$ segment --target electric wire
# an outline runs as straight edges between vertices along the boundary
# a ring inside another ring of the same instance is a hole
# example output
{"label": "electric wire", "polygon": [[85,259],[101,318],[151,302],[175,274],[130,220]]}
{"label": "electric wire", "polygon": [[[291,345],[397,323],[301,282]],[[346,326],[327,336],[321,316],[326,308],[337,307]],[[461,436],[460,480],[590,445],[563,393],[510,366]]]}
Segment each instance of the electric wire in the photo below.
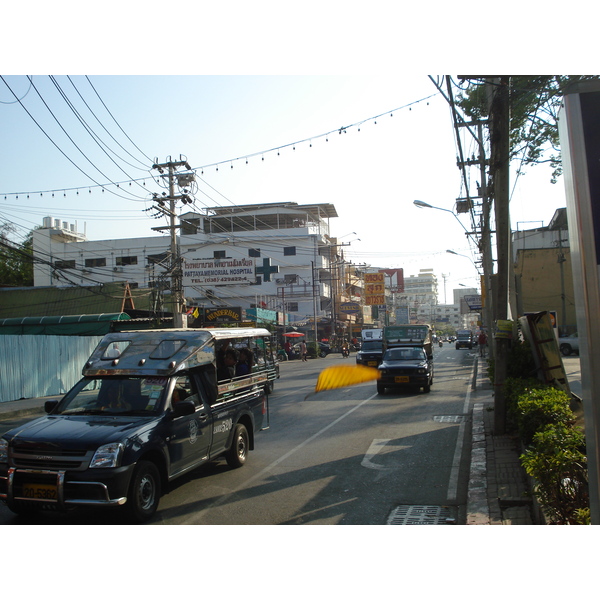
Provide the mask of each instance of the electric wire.
{"label": "electric wire", "polygon": [[[100,149],[116,167],[132,180],[128,173],[121,167],[107,151],[106,149],[110,150],[108,147],[91,128],[76,109],[72,102],[71,102],[54,77],[50,76],[51,80],[73,113],[77,118],[83,127]],[[131,164],[118,157],[122,161],[131,166]],[[115,156],[118,155],[111,150]]]}

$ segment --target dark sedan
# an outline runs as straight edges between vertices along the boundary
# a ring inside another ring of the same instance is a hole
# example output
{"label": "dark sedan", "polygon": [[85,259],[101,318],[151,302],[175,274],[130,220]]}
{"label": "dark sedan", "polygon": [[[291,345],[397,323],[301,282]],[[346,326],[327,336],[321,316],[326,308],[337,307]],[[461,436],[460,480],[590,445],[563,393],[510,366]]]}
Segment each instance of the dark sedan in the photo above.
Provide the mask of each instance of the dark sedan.
{"label": "dark sedan", "polygon": [[421,347],[399,347],[388,349],[384,354],[382,363],[378,366],[381,376],[377,383],[377,390],[379,394],[384,394],[387,388],[422,387],[424,392],[429,393],[433,380],[433,361],[428,359],[425,350]]}

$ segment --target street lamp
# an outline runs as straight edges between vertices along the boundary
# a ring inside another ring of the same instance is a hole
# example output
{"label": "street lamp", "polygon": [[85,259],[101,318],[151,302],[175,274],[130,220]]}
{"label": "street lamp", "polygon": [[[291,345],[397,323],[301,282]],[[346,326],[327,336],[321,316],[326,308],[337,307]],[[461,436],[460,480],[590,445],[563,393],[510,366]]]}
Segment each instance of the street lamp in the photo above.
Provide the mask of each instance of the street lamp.
{"label": "street lamp", "polygon": [[454,216],[464,230],[466,235],[470,235],[470,233],[454,212],[451,210],[439,207],[436,207],[429,204],[420,200],[413,200],[413,204],[419,208],[429,208],[443,211],[448,212]]}
{"label": "street lamp", "polygon": [[469,259],[472,263],[479,275],[481,275],[480,271],[479,270],[472,259],[472,258],[467,255],[460,254],[452,250],[446,250],[446,252],[451,254],[463,257]]}

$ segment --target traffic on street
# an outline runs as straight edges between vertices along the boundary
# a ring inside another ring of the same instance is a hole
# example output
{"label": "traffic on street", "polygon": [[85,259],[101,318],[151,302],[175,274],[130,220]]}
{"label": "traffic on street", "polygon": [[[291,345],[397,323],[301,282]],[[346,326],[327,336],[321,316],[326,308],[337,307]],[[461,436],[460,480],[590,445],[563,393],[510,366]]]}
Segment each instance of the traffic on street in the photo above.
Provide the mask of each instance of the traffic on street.
{"label": "traffic on street", "polygon": [[[269,427],[256,433],[255,447],[242,468],[231,468],[224,458],[217,458],[181,476],[164,489],[158,508],[147,525],[329,524],[376,525],[394,524],[420,511],[438,511],[440,524],[464,524],[470,450],[470,397],[477,349],[456,351],[453,344],[434,349],[435,375],[429,393],[419,389],[390,388],[378,394],[376,381],[314,393],[317,376],[326,367],[346,361],[339,352],[320,358],[280,363],[280,375],[269,398]],[[18,516],[0,504],[0,524],[119,524],[127,522],[119,508],[94,509],[78,508],[65,512],[43,511],[27,517]],[[0,435],[27,422],[29,418],[0,423]]]}

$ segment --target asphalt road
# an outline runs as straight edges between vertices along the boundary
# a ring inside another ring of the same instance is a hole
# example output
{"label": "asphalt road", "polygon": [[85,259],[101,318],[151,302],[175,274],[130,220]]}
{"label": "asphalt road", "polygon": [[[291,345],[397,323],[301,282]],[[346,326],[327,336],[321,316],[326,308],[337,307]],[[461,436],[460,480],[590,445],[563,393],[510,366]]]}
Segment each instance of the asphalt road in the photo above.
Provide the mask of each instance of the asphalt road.
{"label": "asphalt road", "polygon": [[[436,347],[434,383],[430,393],[408,390],[378,395],[374,382],[313,394],[316,379],[321,369],[334,364],[355,364],[354,353],[346,360],[338,354],[305,362],[293,361],[281,364],[281,377],[270,400],[270,429],[257,434],[256,447],[243,468],[234,470],[228,468],[224,460],[218,459],[175,482],[162,498],[157,513],[149,525],[166,524],[353,524],[384,525],[399,508],[444,507],[450,522],[464,523],[465,514],[470,432],[469,408],[475,351],[457,350],[447,343],[442,349]],[[32,521],[39,524],[119,524],[123,522],[118,511],[77,510],[65,514],[41,514]],[[25,522],[0,504],[0,524],[20,524]],[[1,423],[0,433],[8,428],[8,423]]]}

